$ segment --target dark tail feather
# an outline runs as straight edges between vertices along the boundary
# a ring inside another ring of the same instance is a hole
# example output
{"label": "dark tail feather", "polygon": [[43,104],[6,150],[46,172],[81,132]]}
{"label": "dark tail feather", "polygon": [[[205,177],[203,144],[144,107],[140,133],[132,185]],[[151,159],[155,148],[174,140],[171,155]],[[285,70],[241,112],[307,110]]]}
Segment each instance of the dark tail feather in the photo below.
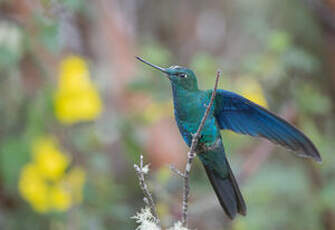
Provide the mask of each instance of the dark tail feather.
{"label": "dark tail feather", "polygon": [[204,164],[205,169],[208,176],[217,196],[222,207],[230,219],[234,219],[237,213],[242,215],[246,215],[246,205],[234,176],[227,160],[226,159],[226,163],[229,171],[229,174],[227,178],[223,178],[217,174],[214,170]]}

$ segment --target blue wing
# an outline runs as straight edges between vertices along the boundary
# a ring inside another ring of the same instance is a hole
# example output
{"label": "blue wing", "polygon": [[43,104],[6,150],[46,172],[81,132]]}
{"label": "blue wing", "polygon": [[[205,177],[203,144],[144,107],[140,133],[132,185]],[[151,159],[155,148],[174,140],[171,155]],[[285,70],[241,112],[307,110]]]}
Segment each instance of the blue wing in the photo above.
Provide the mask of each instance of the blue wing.
{"label": "blue wing", "polygon": [[272,142],[286,147],[291,150],[295,151],[298,156],[313,158],[317,161],[321,161],[321,158],[315,146],[303,133],[293,126],[279,117],[268,111],[262,107],[235,93],[224,90],[217,90],[215,101],[215,109],[214,114],[221,129],[227,129],[235,132],[252,136],[258,136],[266,138]]}

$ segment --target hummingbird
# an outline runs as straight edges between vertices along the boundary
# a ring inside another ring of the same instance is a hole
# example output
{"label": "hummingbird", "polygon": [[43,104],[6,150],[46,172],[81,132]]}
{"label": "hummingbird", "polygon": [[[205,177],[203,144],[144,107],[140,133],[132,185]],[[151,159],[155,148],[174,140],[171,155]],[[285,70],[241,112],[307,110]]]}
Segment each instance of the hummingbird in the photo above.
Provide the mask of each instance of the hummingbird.
{"label": "hummingbird", "polygon": [[[225,152],[220,130],[230,130],[237,133],[249,135],[255,137],[263,137],[274,143],[285,147],[300,157],[311,158],[321,163],[321,158],[319,153],[315,146],[308,137],[295,127],[283,119],[244,97],[233,92],[221,89],[217,89],[214,101],[200,135],[199,144],[197,150],[197,155],[202,163],[220,204],[228,217],[233,220],[237,214],[246,215],[247,210],[245,202],[231,168]],[[163,68],[153,64],[139,57],[135,57],[140,61],[164,73],[171,84],[172,88],[175,120],[182,137],[187,145],[190,147],[192,142],[192,136],[197,130],[209,103],[213,90],[200,90],[197,81],[197,77],[191,69],[180,66],[172,66],[167,68]]]}

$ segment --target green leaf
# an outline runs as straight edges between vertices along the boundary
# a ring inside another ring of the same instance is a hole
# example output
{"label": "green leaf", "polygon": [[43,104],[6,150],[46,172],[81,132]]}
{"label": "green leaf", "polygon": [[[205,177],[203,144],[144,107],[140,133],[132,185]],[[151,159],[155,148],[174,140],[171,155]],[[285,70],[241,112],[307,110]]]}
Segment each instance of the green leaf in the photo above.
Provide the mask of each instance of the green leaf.
{"label": "green leaf", "polygon": [[16,137],[12,137],[4,140],[0,146],[0,171],[4,181],[5,189],[8,189],[10,191],[15,191],[16,189],[21,169],[25,163],[29,160],[29,152],[30,146],[26,142],[21,139]]}

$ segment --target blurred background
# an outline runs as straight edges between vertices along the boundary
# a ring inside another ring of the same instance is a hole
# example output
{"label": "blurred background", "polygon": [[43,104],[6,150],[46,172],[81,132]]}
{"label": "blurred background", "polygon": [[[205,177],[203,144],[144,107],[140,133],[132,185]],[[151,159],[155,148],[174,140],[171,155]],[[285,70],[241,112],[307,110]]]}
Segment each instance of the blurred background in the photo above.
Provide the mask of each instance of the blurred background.
{"label": "blurred background", "polygon": [[139,161],[139,155],[143,153],[146,164],[150,162],[149,185],[155,195],[159,215],[165,225],[170,225],[181,216],[182,180],[170,172],[168,165],[172,164],[179,168],[183,168],[187,150],[177,130],[174,119],[170,85],[162,74],[138,62],[133,56],[139,56],[164,67],[177,64],[192,68],[199,78],[201,89],[212,88],[218,67],[225,72],[219,87],[237,92],[279,114],[303,130],[317,146],[323,158],[322,164],[295,157],[288,151],[264,140],[223,132],[225,147],[247,203],[248,215],[229,222],[222,211],[201,165],[197,159],[191,174],[190,226],[197,229],[253,230],[266,229],[335,229],[335,114],[335,2],[330,0],[212,0],[208,1],[194,0],[99,0],[95,1],[75,0],[0,0],[0,229],[95,229],[136,229],[136,223],[131,217],[144,206],[133,164]]}

